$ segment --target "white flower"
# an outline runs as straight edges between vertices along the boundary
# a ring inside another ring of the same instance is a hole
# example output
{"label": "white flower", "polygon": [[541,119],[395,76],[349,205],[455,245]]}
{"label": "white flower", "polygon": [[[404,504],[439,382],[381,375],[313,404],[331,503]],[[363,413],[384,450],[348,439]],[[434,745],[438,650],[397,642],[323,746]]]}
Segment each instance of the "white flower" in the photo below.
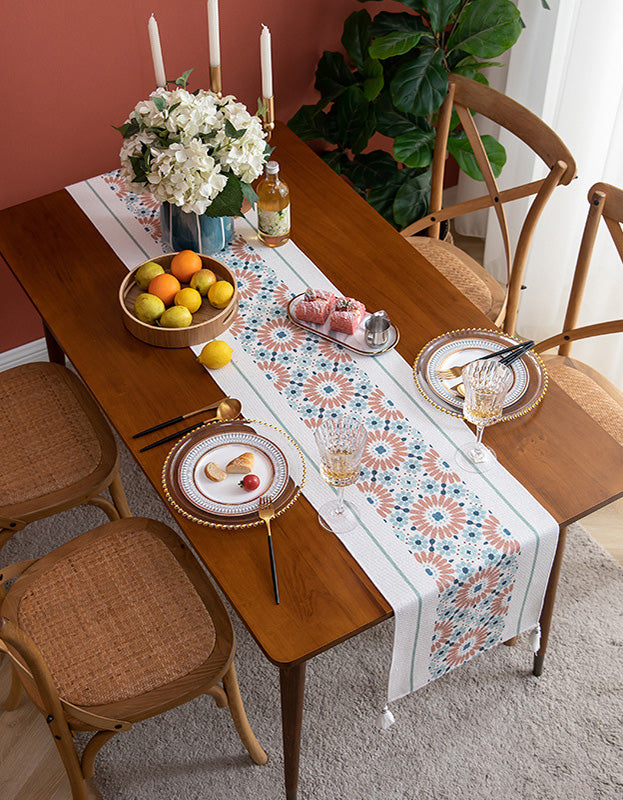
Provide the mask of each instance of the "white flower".
{"label": "white flower", "polygon": [[260,120],[248,113],[247,109],[232,96],[221,98],[211,92],[202,90],[193,95],[181,87],[170,91],[159,87],[149,98],[138,103],[126,123],[130,126],[120,152],[122,174],[134,192],[142,193],[151,192],[159,201],[173,203],[186,211],[203,214],[226,185],[229,174],[248,184],[260,175],[267,157],[264,134]]}

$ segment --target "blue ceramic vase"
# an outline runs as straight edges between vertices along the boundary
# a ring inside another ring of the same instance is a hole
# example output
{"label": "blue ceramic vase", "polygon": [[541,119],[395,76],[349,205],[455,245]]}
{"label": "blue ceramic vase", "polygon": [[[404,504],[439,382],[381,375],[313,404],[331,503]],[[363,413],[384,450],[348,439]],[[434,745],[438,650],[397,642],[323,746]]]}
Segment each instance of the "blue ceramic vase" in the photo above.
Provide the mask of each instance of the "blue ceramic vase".
{"label": "blue ceramic vase", "polygon": [[164,202],[160,209],[160,217],[162,236],[175,252],[187,249],[206,255],[211,255],[225,248],[233,236],[233,217],[229,216],[217,217],[212,217],[184,211],[178,206]]}

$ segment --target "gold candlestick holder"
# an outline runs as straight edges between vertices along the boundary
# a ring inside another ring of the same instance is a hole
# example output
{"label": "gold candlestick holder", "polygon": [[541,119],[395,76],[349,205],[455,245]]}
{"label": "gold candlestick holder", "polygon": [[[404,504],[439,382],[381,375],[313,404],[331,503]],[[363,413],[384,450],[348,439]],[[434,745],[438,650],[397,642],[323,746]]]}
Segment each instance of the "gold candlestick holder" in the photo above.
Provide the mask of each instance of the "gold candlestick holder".
{"label": "gold candlestick holder", "polygon": [[274,96],[269,98],[262,97],[262,102],[265,108],[265,115],[263,123],[263,128],[267,135],[267,140],[270,140],[272,132],[275,127],[274,104]]}
{"label": "gold candlestick holder", "polygon": [[222,97],[222,89],[221,66],[217,65],[218,66],[210,66],[210,87],[213,92],[220,98]]}

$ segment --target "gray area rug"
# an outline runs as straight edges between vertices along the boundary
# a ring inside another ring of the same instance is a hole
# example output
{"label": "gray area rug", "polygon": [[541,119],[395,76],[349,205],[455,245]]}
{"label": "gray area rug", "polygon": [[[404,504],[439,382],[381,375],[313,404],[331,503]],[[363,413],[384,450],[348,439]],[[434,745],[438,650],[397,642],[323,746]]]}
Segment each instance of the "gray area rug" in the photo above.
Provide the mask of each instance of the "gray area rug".
{"label": "gray area rug", "polygon": [[[515,648],[498,647],[392,706],[397,722],[387,733],[377,729],[374,721],[383,701],[393,630],[391,620],[312,660],[308,665],[299,795],[300,800],[622,800],[623,795],[623,569],[577,524],[570,531],[544,676],[533,678],[531,647],[525,636]],[[241,745],[228,712],[217,709],[212,699],[205,696],[152,720],[141,723],[107,743],[96,759],[96,782],[107,800],[277,800],[284,797],[278,671],[266,660],[233,612],[237,638],[237,668],[242,694],[253,730],[270,756],[267,766],[254,766]],[[80,508],[34,524],[13,538],[2,552],[4,564],[42,555],[66,540],[105,521],[99,510]],[[128,453],[123,452],[122,477],[133,513],[175,523]]]}

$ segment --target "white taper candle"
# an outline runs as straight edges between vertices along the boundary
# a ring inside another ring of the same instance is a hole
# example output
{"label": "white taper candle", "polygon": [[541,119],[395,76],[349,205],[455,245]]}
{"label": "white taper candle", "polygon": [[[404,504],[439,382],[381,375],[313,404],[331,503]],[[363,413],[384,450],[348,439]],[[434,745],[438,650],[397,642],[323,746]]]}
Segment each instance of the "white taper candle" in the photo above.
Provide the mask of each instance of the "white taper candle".
{"label": "white taper candle", "polygon": [[157,21],[152,13],[148,23],[148,30],[150,42],[156,83],[158,87],[166,87],[166,79]]}
{"label": "white taper candle", "polygon": [[262,30],[260,38],[261,64],[262,97],[267,98],[273,97],[273,80],[272,67],[271,44],[271,36],[270,31],[267,26],[262,25]]}
{"label": "white taper candle", "polygon": [[218,0],[207,0],[208,23],[209,45],[209,51],[210,67],[216,67],[220,66],[220,45],[219,22],[219,17]]}

